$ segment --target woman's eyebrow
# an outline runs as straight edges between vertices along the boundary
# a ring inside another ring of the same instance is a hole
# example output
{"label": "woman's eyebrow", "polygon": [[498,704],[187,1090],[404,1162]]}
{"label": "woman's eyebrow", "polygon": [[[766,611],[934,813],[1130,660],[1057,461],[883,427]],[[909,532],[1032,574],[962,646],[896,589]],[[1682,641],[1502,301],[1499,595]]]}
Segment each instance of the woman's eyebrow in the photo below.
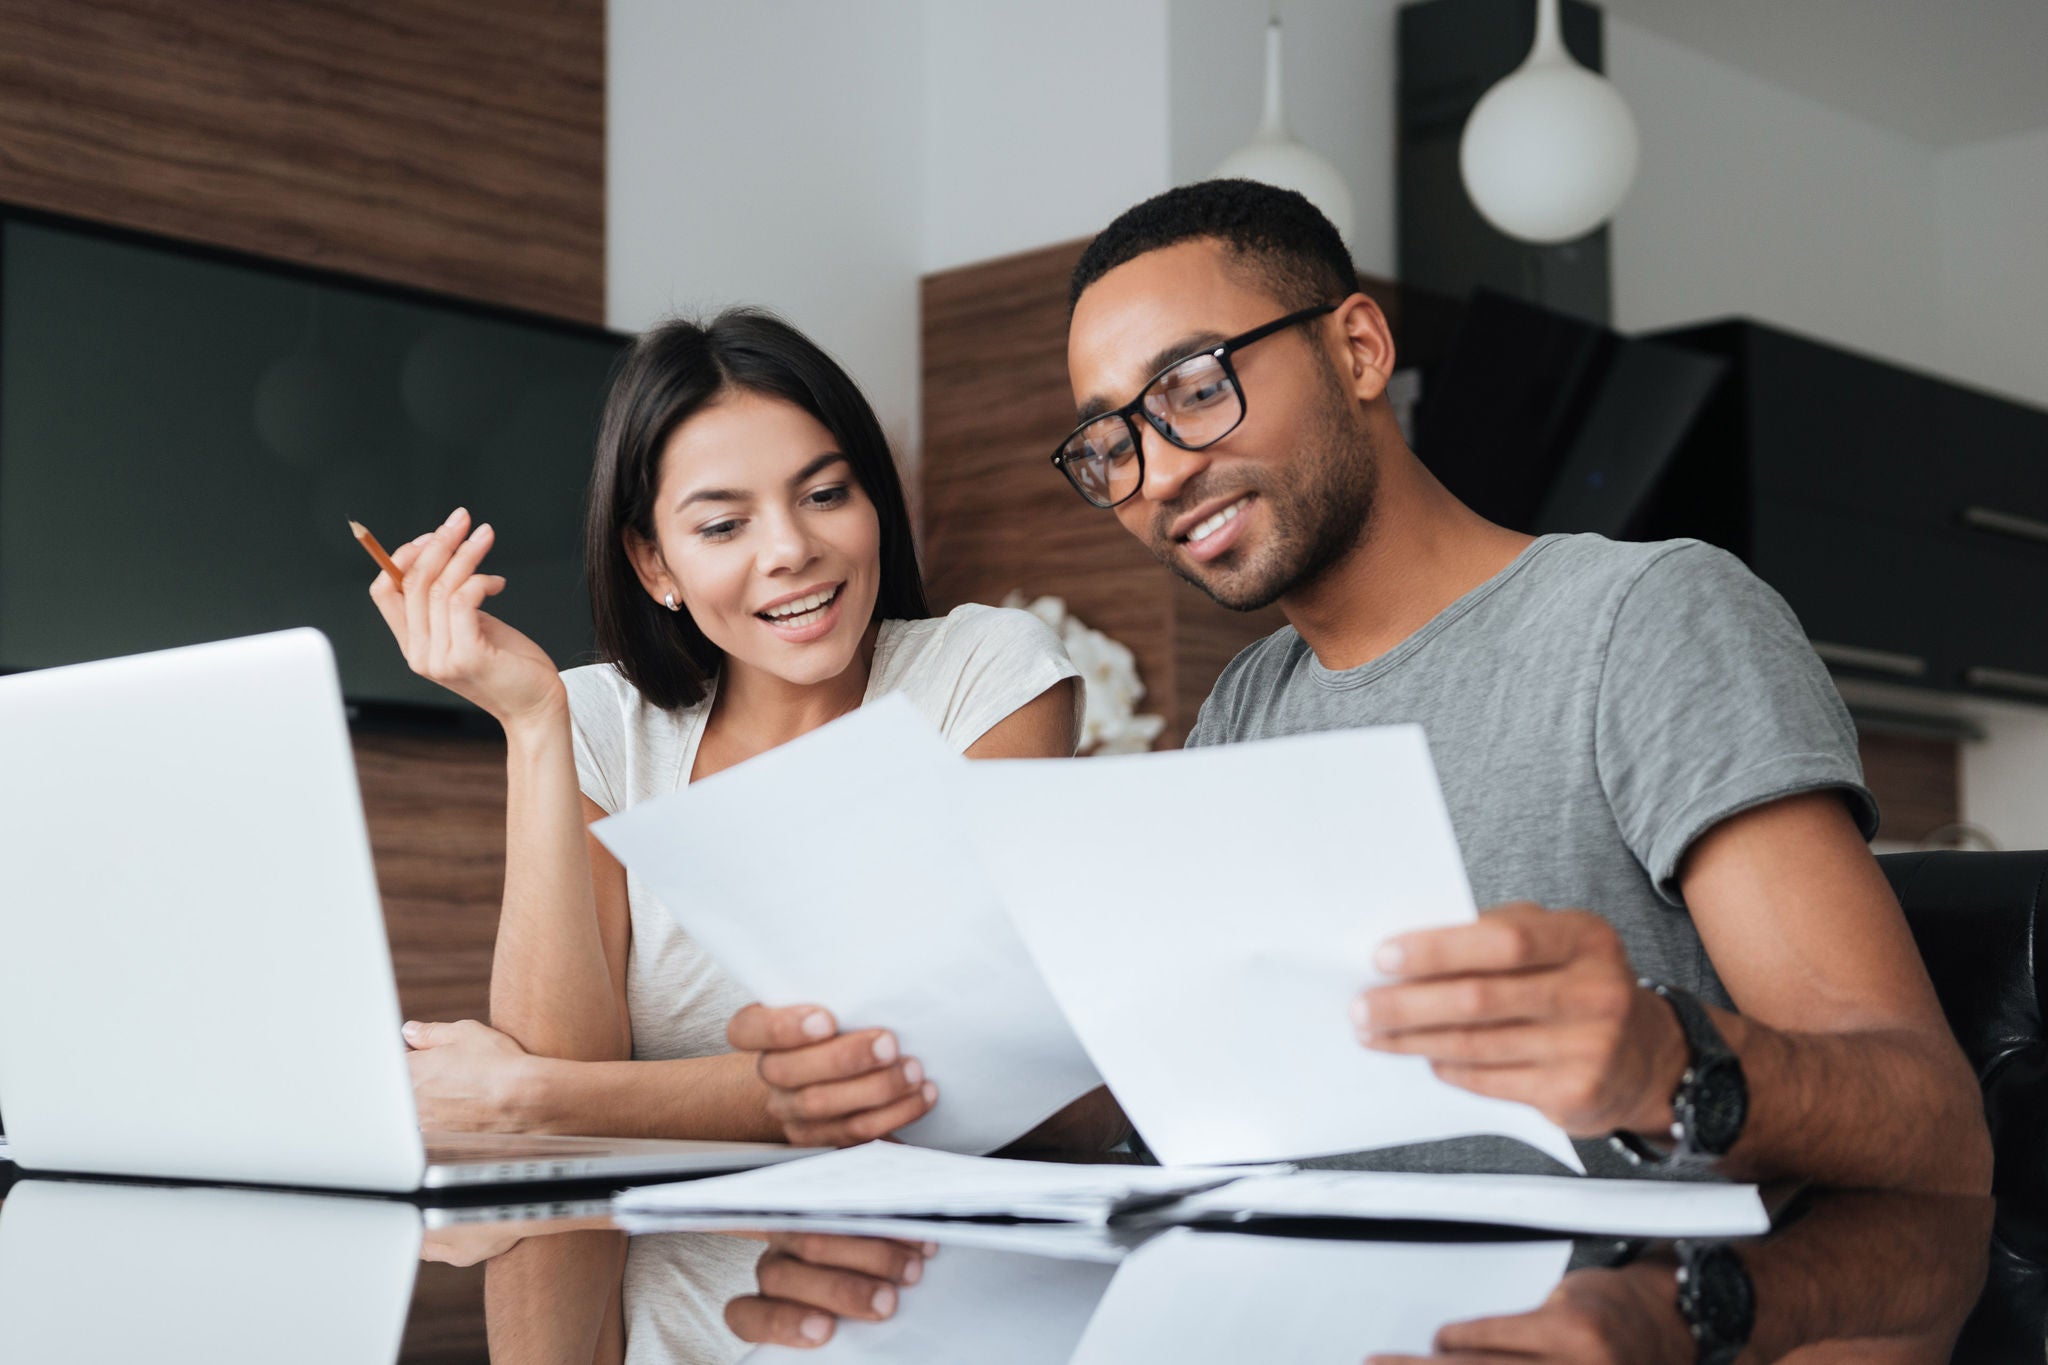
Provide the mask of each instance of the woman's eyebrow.
{"label": "woman's eyebrow", "polygon": [[[677,512],[697,502],[742,502],[753,495],[745,490],[726,488],[699,488],[681,497],[675,505]],[[789,483],[793,486],[804,482],[835,463],[847,461],[844,453],[830,450],[815,457],[790,478]]]}
{"label": "woman's eyebrow", "polygon": [[792,486],[802,483],[835,463],[845,461],[846,457],[839,451],[828,451],[814,458],[788,480]]}
{"label": "woman's eyebrow", "polygon": [[744,501],[752,495],[745,490],[725,488],[700,488],[690,492],[678,500],[674,509],[680,511],[695,503],[702,502],[737,502]]}

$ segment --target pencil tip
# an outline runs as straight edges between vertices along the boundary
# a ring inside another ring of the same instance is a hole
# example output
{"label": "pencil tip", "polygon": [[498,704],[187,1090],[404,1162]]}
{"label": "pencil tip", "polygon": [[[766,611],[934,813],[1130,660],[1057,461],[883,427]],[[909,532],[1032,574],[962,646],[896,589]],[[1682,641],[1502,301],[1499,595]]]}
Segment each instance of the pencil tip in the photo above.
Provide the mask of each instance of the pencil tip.
{"label": "pencil tip", "polygon": [[366,528],[361,524],[353,519],[349,519],[348,524],[353,535],[359,539],[366,534]]}

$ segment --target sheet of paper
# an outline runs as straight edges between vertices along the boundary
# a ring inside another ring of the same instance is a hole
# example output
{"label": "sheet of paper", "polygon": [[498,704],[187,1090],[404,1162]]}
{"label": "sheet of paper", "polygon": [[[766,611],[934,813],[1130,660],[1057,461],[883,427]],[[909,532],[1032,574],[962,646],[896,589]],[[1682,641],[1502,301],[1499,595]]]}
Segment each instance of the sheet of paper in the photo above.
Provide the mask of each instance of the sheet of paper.
{"label": "sheet of paper", "polygon": [[841,1318],[831,1341],[816,1350],[763,1346],[745,1358],[751,1362],[798,1361],[850,1365],[878,1362],[899,1365],[1067,1365],[1114,1273],[1114,1265],[948,1245],[927,1263],[921,1282],[902,1291],[897,1312],[879,1324]]}
{"label": "sheet of paper", "polygon": [[1339,1171],[1301,1171],[1285,1175],[1251,1178],[1195,1194],[1148,1215],[1166,1222],[1263,1217],[1444,1221],[1616,1237],[1733,1237],[1761,1234],[1770,1228],[1769,1218],[1755,1186],[1645,1180],[1615,1180],[1538,1176],[1450,1175]]}
{"label": "sheet of paper", "polygon": [[1171,1361],[1178,1365],[1239,1365],[1247,1361],[1285,1361],[1293,1365],[1353,1365],[1375,1351],[1430,1355],[1434,1333],[1449,1322],[1529,1311],[1540,1305],[1566,1271],[1570,1242],[1440,1245],[1268,1237],[1174,1229],[1146,1243],[1123,1262],[1072,1358],[1073,1365],[1123,1365],[1131,1361]]}
{"label": "sheet of paper", "polygon": [[751,761],[595,824],[593,830],[721,967],[768,1005],[815,1003],[831,1009],[844,1030],[887,1026],[940,1090],[935,1110],[899,1133],[905,1141],[961,1152],[995,1151],[1102,1082],[1029,959],[976,859],[953,799],[953,774],[966,765],[904,698],[891,695]]}
{"label": "sheet of paper", "polygon": [[1583,1171],[1566,1135],[1528,1106],[1473,1095],[1436,1080],[1425,1060],[1372,1052],[1358,1045],[1347,1011],[1360,990],[1383,979],[1371,964],[1378,943],[1397,932],[1473,921],[1476,911],[1421,728],[1399,725],[1192,750],[1059,763],[1011,761],[964,764],[959,781],[982,855],[1025,942],[1096,1065],[1154,1152],[1172,1164],[1291,1159],[1484,1133],[1519,1139]]}
{"label": "sheet of paper", "polygon": [[611,1221],[631,1236],[702,1232],[779,1234],[809,1232],[936,1243],[948,1248],[959,1247],[1110,1264],[1119,1262],[1151,1233],[1095,1224],[927,1219],[867,1216],[783,1215],[661,1215],[615,1212]]}
{"label": "sheet of paper", "polygon": [[617,1196],[616,1207],[624,1213],[865,1215],[919,1217],[1014,1217],[1100,1224],[1129,1204],[1193,1192],[1239,1178],[1243,1168],[1175,1168],[1129,1164],[1080,1164],[973,1157],[888,1142],[873,1143],[730,1175],[630,1189]]}

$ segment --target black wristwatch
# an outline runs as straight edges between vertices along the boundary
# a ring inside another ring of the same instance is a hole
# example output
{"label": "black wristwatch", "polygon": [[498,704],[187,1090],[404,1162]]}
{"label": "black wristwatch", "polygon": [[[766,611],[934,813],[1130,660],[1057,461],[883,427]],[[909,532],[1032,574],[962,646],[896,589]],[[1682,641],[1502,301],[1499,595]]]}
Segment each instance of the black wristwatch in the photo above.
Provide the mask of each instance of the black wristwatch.
{"label": "black wristwatch", "polygon": [[1631,1132],[1611,1134],[1609,1142],[1636,1166],[1682,1172],[1704,1170],[1730,1151],[1742,1132],[1747,1112],[1747,1086],[1739,1060],[1726,1044],[1703,1005],[1684,991],[1646,980],[1639,983],[1664,999],[1674,1011],[1689,1049],[1689,1062],[1670,1101],[1674,1117],[1671,1133],[1675,1146],[1666,1153]]}
{"label": "black wristwatch", "polygon": [[1696,1243],[1680,1240],[1675,1247],[1679,1262],[1677,1273],[1677,1306],[1695,1344],[1696,1365],[1733,1365],[1749,1342],[1755,1323],[1756,1306],[1754,1284],[1734,1249],[1721,1242]]}

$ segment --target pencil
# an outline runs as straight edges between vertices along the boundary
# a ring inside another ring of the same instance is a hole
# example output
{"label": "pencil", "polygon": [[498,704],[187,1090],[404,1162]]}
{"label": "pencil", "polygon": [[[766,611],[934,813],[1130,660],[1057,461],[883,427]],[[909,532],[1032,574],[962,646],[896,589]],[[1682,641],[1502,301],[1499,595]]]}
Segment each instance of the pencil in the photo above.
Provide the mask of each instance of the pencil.
{"label": "pencil", "polygon": [[395,587],[402,591],[404,586],[404,575],[370,531],[360,523],[350,519],[348,523],[353,535],[371,557],[391,579]]}

